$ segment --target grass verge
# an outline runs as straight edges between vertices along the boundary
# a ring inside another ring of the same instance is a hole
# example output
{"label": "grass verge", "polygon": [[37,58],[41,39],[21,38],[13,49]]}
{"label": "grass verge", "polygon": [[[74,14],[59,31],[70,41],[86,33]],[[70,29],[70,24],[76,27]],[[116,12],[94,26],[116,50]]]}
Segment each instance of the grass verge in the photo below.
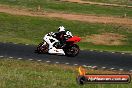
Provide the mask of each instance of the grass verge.
{"label": "grass verge", "polygon": [[[89,84],[82,86],[78,85],[76,82],[76,77],[78,73],[77,71],[77,67],[72,66],[60,65],[52,64],[48,64],[40,62],[28,61],[22,61],[18,60],[8,59],[4,58],[6,59],[0,59],[0,88],[128,88],[132,87],[132,83],[128,84],[93,84]],[[110,73],[108,74],[112,73],[117,74],[118,72],[107,71],[95,70],[88,70],[88,73],[95,74],[102,73],[100,74]]]}
{"label": "grass verge", "polygon": [[121,7],[116,7],[106,6],[94,5],[84,4],[80,4],[68,2],[62,2],[54,0],[0,0],[0,4],[4,4],[8,5],[21,7],[24,8],[32,8],[32,10],[35,10],[39,7],[37,6],[40,6],[42,10],[47,11],[61,11],[67,13],[73,13],[88,14],[102,15],[109,16],[114,15],[112,16],[117,16],[121,17],[125,15],[123,14],[127,14],[128,17],[132,17],[132,10],[131,8]]}
{"label": "grass verge", "polygon": [[61,25],[62,25],[69,29],[73,34],[73,35],[77,35],[81,37],[84,37],[88,35],[104,33],[114,33],[124,35],[126,36],[126,40],[122,40],[126,42],[126,44],[124,45],[113,45],[109,46],[105,45],[95,45],[92,43],[86,42],[82,42],[78,43],[82,50],[83,49],[92,49],[116,51],[132,51],[132,32],[131,27],[127,27],[122,25],[108,24],[98,24],[88,23],[76,21],[72,21],[64,20],[56,18],[46,18],[36,17],[20,16],[16,16],[3,13],[0,13],[0,42],[11,42],[29,44],[33,44],[37,45],[38,44],[42,41],[43,37],[46,33],[51,32],[51,31],[56,32],[58,27]]}

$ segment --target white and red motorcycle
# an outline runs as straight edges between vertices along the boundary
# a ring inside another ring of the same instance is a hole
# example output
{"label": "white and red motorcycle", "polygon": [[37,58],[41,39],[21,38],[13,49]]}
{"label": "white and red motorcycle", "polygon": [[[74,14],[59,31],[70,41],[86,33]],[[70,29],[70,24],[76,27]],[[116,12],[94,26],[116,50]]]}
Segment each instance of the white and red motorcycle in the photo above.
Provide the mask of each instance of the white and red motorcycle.
{"label": "white and red motorcycle", "polygon": [[[58,49],[62,49],[64,52],[66,56],[73,57],[77,55],[78,55],[79,51],[80,51],[79,47],[76,43],[80,41],[81,39],[81,38],[77,36],[73,36],[73,37],[68,38],[64,44],[62,45],[61,45],[56,42],[54,45],[55,48]],[[44,41],[38,45],[36,51],[38,52],[36,53],[41,53],[45,54],[48,53],[49,49],[49,46],[47,42],[45,41]]]}

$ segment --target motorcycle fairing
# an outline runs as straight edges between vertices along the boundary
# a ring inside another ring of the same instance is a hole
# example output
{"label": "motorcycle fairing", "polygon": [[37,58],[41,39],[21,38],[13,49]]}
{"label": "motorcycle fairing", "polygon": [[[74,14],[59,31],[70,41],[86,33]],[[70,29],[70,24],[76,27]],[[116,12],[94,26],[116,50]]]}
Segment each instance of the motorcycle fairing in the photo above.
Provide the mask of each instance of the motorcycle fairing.
{"label": "motorcycle fairing", "polygon": [[70,42],[74,42],[75,43],[80,41],[81,39],[81,38],[77,36],[73,36],[73,37],[68,39],[68,40],[65,41]]}

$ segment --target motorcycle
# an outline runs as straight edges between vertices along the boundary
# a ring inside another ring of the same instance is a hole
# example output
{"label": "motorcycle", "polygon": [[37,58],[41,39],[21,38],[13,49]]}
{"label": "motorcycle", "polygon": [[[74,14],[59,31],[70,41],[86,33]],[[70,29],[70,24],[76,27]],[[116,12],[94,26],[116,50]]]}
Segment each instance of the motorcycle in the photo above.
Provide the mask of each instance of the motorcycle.
{"label": "motorcycle", "polygon": [[[80,50],[78,45],[76,43],[80,41],[81,39],[81,38],[77,36],[74,36],[66,40],[66,42],[62,45],[60,45],[57,41],[54,45],[54,47],[58,49],[63,49],[63,51],[64,51],[66,56],[70,57],[74,57],[77,56]],[[45,54],[48,53],[49,49],[47,48],[49,47],[48,43],[47,43],[44,41],[38,45],[36,51],[39,53]]]}

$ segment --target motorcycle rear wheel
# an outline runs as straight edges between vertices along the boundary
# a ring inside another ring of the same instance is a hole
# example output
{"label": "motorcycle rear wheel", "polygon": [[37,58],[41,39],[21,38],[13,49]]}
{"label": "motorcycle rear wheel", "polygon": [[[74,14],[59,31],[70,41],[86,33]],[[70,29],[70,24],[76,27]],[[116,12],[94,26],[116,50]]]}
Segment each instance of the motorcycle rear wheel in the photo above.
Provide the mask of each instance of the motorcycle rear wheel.
{"label": "motorcycle rear wheel", "polygon": [[37,48],[37,52],[40,53],[44,53],[42,54],[47,53],[48,53],[48,49],[49,45],[45,42],[43,42],[39,44]]}

